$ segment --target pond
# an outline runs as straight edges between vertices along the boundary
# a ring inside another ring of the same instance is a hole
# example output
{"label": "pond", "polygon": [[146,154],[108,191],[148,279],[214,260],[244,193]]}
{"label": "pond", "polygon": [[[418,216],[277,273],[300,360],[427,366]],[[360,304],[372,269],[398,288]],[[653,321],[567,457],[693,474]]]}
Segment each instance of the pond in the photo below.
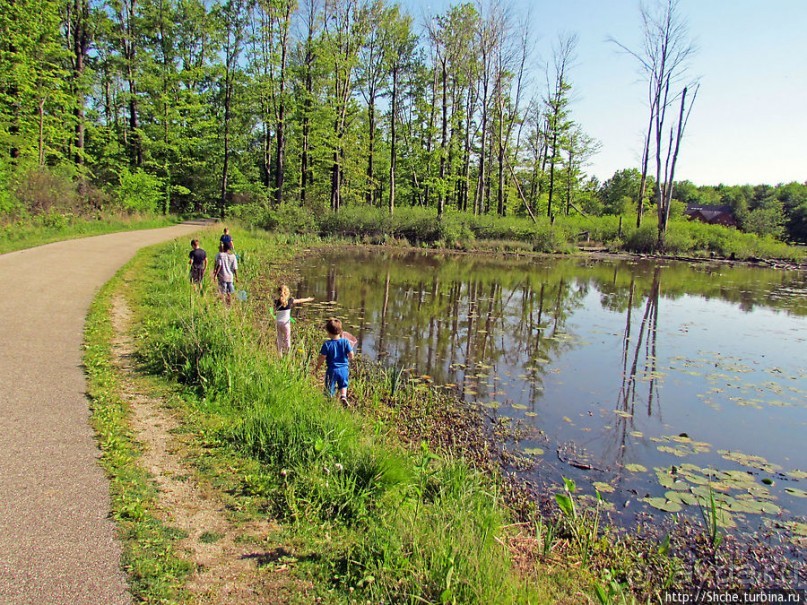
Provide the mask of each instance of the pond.
{"label": "pond", "polygon": [[[315,253],[294,269],[300,280],[291,289],[296,295],[337,302],[336,312],[358,340],[361,354],[458,392],[465,401],[483,407],[491,418],[509,417],[527,429],[527,438],[508,445],[536,461],[527,478],[543,485],[562,486],[562,477],[574,478],[582,494],[601,494],[619,521],[627,524],[638,512],[690,512],[697,515],[712,492],[722,512],[721,523],[729,527],[785,526],[803,540],[807,507],[807,448],[803,447],[807,417],[807,277],[803,273],[725,265],[583,258],[492,259],[484,256],[346,249]],[[308,308],[306,315],[333,313],[332,306]]]}

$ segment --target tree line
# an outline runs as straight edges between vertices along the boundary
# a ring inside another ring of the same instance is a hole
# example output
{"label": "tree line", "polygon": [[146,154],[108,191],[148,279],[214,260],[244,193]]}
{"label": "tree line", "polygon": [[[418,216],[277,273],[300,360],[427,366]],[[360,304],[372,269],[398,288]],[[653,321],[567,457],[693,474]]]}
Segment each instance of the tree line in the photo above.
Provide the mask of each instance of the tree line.
{"label": "tree line", "polygon": [[[128,205],[225,216],[234,205],[300,206],[313,212],[338,211],[344,204],[380,206],[392,213],[398,205],[434,208],[440,217],[447,209],[477,214],[532,216],[611,211],[614,207],[602,185],[585,174],[586,163],[599,146],[573,118],[572,93],[577,40],[574,35],[559,36],[545,65],[535,58],[533,32],[500,2],[455,4],[420,25],[396,3],[381,0],[0,0],[0,182],[9,185],[21,176],[57,170],[79,183],[78,197],[102,207],[107,189],[122,190]],[[630,191],[635,209],[672,185]],[[0,212],[10,212],[15,200],[0,194]]]}

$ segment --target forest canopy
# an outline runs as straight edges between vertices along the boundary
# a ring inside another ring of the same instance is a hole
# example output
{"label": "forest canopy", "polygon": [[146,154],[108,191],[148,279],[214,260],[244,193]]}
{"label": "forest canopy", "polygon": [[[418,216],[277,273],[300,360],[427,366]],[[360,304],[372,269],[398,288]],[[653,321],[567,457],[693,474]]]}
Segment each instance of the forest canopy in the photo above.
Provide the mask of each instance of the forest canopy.
{"label": "forest canopy", "polygon": [[[499,4],[456,3],[423,25],[396,4],[382,0],[0,0],[0,216],[13,217],[56,210],[95,211],[114,206],[130,210],[227,215],[238,206],[240,217],[264,208],[295,207],[316,215],[348,205],[384,207],[390,213],[402,205],[497,216],[634,214],[640,191],[637,170],[628,167],[601,183],[586,173],[587,162],[601,147],[574,119],[575,35],[558,36],[544,63],[535,56],[533,33]],[[807,186],[803,184],[697,187],[685,181],[675,183],[673,198],[684,204],[730,205],[742,230],[794,241],[807,242]],[[654,183],[650,180],[645,202],[652,205]]]}

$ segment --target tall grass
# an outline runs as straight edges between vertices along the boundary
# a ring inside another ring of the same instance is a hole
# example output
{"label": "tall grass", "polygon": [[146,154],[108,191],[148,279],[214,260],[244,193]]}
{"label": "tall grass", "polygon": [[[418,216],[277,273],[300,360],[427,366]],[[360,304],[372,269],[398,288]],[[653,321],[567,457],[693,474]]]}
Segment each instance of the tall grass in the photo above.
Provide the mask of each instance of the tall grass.
{"label": "tall grass", "polygon": [[[358,590],[368,599],[390,602],[494,603],[545,602],[564,591],[555,577],[523,576],[514,572],[508,547],[509,514],[498,493],[497,482],[446,452],[433,452],[425,445],[418,452],[401,445],[382,421],[371,421],[323,396],[320,384],[310,373],[315,335],[299,329],[293,354],[279,360],[272,351],[272,340],[261,335],[261,318],[252,315],[260,306],[260,292],[252,292],[250,302],[227,309],[213,297],[194,294],[186,283],[184,248],[174,243],[141,259],[144,266],[137,284],[143,314],[138,347],[145,367],[178,380],[194,391],[198,413],[217,417],[218,437],[245,455],[260,461],[270,479],[262,488],[271,494],[276,514],[297,528],[316,527],[321,534],[342,536],[319,553],[328,576],[338,589]],[[291,255],[290,248],[245,234],[237,239],[245,278],[241,286],[251,290],[251,267]],[[372,392],[357,382],[352,388],[353,396]],[[580,578],[572,582],[574,591],[580,591]]]}

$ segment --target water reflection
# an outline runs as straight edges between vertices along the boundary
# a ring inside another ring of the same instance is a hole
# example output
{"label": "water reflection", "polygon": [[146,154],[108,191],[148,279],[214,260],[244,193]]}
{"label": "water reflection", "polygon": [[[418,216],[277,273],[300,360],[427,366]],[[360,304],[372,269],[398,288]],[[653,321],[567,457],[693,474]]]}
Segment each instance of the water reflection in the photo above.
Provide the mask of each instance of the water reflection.
{"label": "water reflection", "polygon": [[[624,502],[637,495],[665,493],[651,469],[693,463],[701,468],[748,470],[762,477],[763,472],[720,453],[741,451],[775,461],[783,470],[807,468],[802,437],[807,418],[806,396],[807,285],[803,274],[742,267],[564,259],[494,261],[473,256],[354,251],[333,252],[304,260],[294,292],[323,301],[336,301],[344,323],[355,334],[362,354],[433,378],[438,385],[455,385],[465,399],[540,428],[544,441],[519,444],[525,447],[540,445],[549,453],[537,471],[550,481],[589,468],[578,480],[607,481],[620,486],[613,498]],[[777,492],[791,512],[805,513],[804,500]],[[643,466],[648,473],[626,471]],[[686,445],[691,436],[700,446]]]}

